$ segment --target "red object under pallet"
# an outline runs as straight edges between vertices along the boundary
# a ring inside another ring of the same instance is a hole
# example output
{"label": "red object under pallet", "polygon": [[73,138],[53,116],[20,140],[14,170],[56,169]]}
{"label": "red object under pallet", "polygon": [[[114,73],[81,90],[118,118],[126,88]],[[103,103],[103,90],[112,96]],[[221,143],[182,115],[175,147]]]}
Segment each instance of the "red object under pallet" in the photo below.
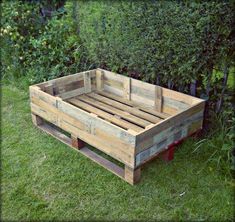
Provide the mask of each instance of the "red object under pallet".
{"label": "red object under pallet", "polygon": [[199,130],[197,131],[194,133],[193,133],[190,135],[177,141],[176,141],[173,143],[169,145],[167,150],[162,152],[160,155],[163,160],[167,162],[169,162],[174,159],[174,152],[177,147],[177,145],[179,145],[188,137],[190,137],[196,135],[201,131]]}

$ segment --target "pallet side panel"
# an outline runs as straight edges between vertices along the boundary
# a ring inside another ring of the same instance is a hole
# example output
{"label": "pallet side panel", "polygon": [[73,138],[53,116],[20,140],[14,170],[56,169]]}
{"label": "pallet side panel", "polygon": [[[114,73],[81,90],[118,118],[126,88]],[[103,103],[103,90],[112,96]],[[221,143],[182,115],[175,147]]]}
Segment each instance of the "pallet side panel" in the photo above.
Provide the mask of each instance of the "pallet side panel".
{"label": "pallet side panel", "polygon": [[166,149],[169,145],[186,137],[197,131],[202,128],[204,112],[204,101],[184,111],[175,116],[171,117],[156,125],[142,133],[137,136],[136,155],[136,161],[135,165],[136,167],[140,165],[153,156],[162,151]]}
{"label": "pallet side panel", "polygon": [[31,107],[32,113],[37,115],[59,127],[64,130],[76,136],[82,140],[95,147],[107,154],[127,165],[133,167],[134,165],[135,137],[122,129],[108,123],[103,120],[75,107],[60,99],[50,95],[34,87],[30,87]]}
{"label": "pallet side panel", "polygon": [[54,95],[59,96],[63,99],[65,99],[80,95],[94,90],[96,89],[96,70],[90,70],[88,71],[66,76],[48,81],[40,84],[35,85],[39,87],[40,87],[42,91],[44,91],[51,95]]}

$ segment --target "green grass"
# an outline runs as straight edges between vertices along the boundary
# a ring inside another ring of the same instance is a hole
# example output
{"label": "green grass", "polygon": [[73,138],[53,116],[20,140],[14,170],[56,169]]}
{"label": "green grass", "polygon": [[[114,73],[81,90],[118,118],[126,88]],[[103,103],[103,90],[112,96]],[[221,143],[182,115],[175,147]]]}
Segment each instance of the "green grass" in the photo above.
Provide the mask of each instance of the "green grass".
{"label": "green grass", "polygon": [[207,161],[213,151],[205,147],[200,155],[192,152],[197,141],[189,139],[177,149],[174,161],[167,165],[158,158],[143,169],[141,182],[135,186],[130,185],[50,136],[47,135],[32,125],[30,112],[28,92],[22,91],[14,87],[7,85],[3,87],[2,110],[2,221],[37,220],[89,220],[93,219],[100,220],[186,220],[214,220],[219,221],[232,220],[234,215],[233,208],[233,184],[226,182],[225,176],[216,168],[214,164]]}

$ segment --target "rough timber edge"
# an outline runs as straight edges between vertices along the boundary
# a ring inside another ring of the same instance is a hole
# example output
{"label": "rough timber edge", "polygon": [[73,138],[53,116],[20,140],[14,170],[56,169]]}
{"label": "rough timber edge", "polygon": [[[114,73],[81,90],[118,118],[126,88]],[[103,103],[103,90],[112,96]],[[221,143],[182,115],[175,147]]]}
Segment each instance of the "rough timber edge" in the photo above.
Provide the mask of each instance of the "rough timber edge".
{"label": "rough timber edge", "polygon": [[[179,116],[186,112],[187,114],[187,110],[191,110],[195,108],[200,104],[204,104],[205,102],[205,100],[193,96],[169,89],[165,88],[160,86],[161,89],[165,90],[165,93],[168,94],[176,93],[176,97],[181,96],[191,99],[191,105],[189,105],[189,107],[184,110],[179,111],[175,114],[168,117],[162,121],[158,123],[154,123],[145,128],[144,130],[135,134],[138,138],[138,136],[143,134],[147,131],[151,130],[152,128],[156,128],[157,126],[161,126],[165,124],[166,121],[170,121],[174,120],[177,115],[177,117]],[[117,77],[119,79],[132,79],[134,78],[127,77],[117,73],[99,68],[98,68],[95,70],[102,72],[107,72],[111,73]],[[148,83],[138,80],[134,79],[134,80],[139,82],[142,84],[154,86],[153,84]]]}
{"label": "rough timber edge", "polygon": [[47,124],[42,121],[41,120],[39,125],[35,122],[34,121],[35,126],[44,132],[52,136],[65,144],[76,151],[82,154],[88,158],[101,166],[117,176],[125,181],[131,185],[133,185],[139,182],[140,178],[140,168],[136,169],[133,169],[128,166],[126,166],[126,164],[124,169],[120,167],[112,162],[94,152],[87,147],[85,146],[79,149],[73,146],[72,143],[72,139],[64,134],[60,132],[48,124]]}
{"label": "rough timber edge", "polygon": [[119,127],[104,120],[96,116],[95,116],[91,113],[89,113],[77,107],[73,106],[65,101],[59,97],[51,95],[45,92],[40,88],[40,84],[37,84],[29,86],[30,91],[33,90],[37,91],[39,93],[46,93],[46,95],[47,97],[55,102],[55,104],[64,103],[62,104],[66,103],[69,107],[73,107],[75,109],[79,110],[79,112],[87,114],[92,118],[97,118],[101,121],[102,121],[106,124],[113,127],[118,130],[119,130],[125,134],[133,138],[134,142],[133,146],[135,146],[135,138],[138,133],[130,129],[129,130],[125,130],[120,127]]}
{"label": "rough timber edge", "polygon": [[[183,97],[191,100],[191,105],[194,105],[204,100],[201,99],[181,92],[180,92],[173,90],[160,86],[149,83],[136,79],[119,74],[114,72],[99,68],[97,68],[96,71],[104,72],[110,73],[116,76],[115,78],[119,79],[120,80],[128,79],[132,80],[133,79],[136,83],[137,85],[141,84],[139,85],[143,84],[143,85],[152,87],[156,86],[162,89],[166,95],[167,97],[171,98],[173,96],[175,98],[177,98],[183,96]],[[178,100],[176,101],[181,101],[179,100]],[[173,93],[174,95],[171,94]]]}

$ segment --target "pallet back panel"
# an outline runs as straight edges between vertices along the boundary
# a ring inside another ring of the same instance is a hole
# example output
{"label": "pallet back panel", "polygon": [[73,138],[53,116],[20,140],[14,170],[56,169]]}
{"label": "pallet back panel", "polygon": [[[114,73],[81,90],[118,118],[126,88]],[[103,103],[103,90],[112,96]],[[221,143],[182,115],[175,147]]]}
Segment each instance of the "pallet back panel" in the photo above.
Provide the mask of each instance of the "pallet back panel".
{"label": "pallet back panel", "polygon": [[118,96],[123,97],[135,102],[140,103],[148,107],[154,108],[159,111],[172,115],[184,110],[190,107],[196,100],[192,97],[179,92],[176,92],[172,90],[166,89],[165,88],[144,82],[108,71],[100,69],[96,69],[98,73],[103,73],[103,84],[102,88],[106,91]]}

